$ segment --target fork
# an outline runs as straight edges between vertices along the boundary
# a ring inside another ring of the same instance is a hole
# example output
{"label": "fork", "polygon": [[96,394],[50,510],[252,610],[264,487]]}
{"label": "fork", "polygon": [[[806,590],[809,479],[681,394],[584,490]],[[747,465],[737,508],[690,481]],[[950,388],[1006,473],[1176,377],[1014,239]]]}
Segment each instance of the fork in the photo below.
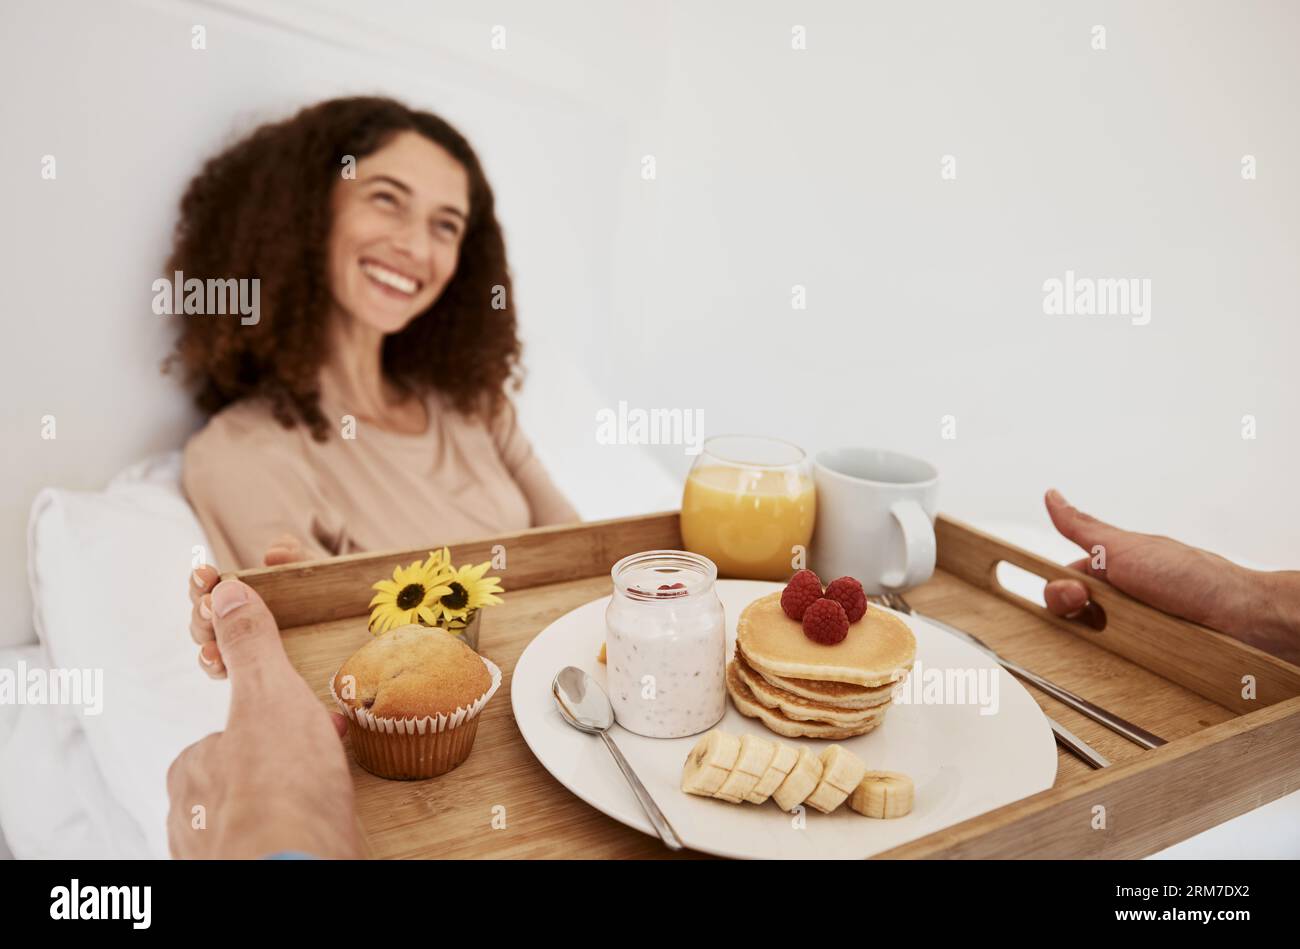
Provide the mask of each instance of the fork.
{"label": "fork", "polygon": [[[1002,657],[975,635],[928,616],[919,617],[967,640],[982,649],[1014,675],[1033,684],[1069,707],[1149,750],[1167,744],[1165,740],[1144,729],[1017,664]],[[885,605],[907,614],[915,613],[900,592],[889,592],[884,595]]]}
{"label": "fork", "polygon": [[[908,615],[915,615],[974,644],[1010,672],[1019,675],[1024,672],[1034,684],[1045,683],[1049,687],[1044,690],[1057,697],[1057,691],[1104,715],[1110,714],[1041,678],[1017,665],[1004,659],[973,635],[932,618],[916,614],[900,593],[888,591],[881,596],[872,598],[888,607]],[[1064,746],[1094,768],[1104,768],[1110,766],[1110,761],[1060,723],[1045,714],[1048,723],[1058,743]],[[1123,722],[1137,732],[1143,730]],[[1071,702],[1061,698],[1065,704],[1075,707]],[[1164,741],[1144,733],[1159,743]],[[1124,721],[1114,716],[1109,716],[1117,722]],[[1081,713],[1089,714],[1080,708]]]}

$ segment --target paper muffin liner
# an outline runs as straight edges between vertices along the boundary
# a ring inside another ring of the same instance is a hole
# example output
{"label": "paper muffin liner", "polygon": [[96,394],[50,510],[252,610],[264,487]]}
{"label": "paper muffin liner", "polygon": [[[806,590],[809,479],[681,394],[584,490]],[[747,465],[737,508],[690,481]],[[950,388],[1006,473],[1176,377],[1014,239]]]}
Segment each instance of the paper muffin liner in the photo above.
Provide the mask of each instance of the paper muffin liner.
{"label": "paper muffin liner", "polygon": [[406,780],[431,778],[451,771],[468,757],[476,736],[479,713],[500,687],[503,672],[490,660],[480,655],[491,676],[491,685],[485,693],[468,706],[462,706],[450,713],[414,718],[391,718],[372,715],[368,709],[353,708],[339,698],[333,686],[341,667],[329,679],[330,695],[346,718],[353,751],[359,765],[379,777]]}

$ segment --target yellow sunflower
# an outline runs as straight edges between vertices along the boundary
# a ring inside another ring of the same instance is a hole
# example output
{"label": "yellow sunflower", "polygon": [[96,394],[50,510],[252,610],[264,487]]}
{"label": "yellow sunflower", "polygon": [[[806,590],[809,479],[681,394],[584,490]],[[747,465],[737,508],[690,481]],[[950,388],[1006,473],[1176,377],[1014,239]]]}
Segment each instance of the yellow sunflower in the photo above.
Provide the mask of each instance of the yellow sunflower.
{"label": "yellow sunflower", "polygon": [[437,625],[441,617],[440,599],[453,591],[445,580],[445,571],[430,574],[426,562],[415,561],[408,567],[395,566],[392,580],[381,580],[371,587],[378,591],[368,605],[372,608],[369,629],[377,636],[395,627],[416,623],[431,626]]}
{"label": "yellow sunflower", "polygon": [[423,562],[423,568],[430,577],[439,577],[449,572],[449,548],[445,547],[438,551],[430,551],[428,558]]}
{"label": "yellow sunflower", "polygon": [[446,572],[439,575],[438,582],[449,587],[448,592],[440,597],[439,603],[446,629],[461,629],[467,624],[469,615],[482,606],[501,604],[502,599],[494,594],[504,592],[497,577],[484,577],[485,573],[490,566],[490,561],[475,566],[469,565],[459,568],[451,566],[448,548],[444,548],[441,552],[431,553],[430,558],[425,564],[426,568],[435,563],[441,565]]}

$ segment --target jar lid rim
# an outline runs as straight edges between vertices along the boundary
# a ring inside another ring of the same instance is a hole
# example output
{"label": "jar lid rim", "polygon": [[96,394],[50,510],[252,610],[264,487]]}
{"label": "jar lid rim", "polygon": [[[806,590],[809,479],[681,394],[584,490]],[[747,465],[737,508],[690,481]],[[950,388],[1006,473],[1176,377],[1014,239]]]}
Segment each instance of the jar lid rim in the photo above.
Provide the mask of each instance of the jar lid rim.
{"label": "jar lid rim", "polygon": [[717,578],[717,567],[709,557],[683,550],[659,549],[630,554],[615,563],[611,569],[611,579],[617,591],[643,602],[671,603],[678,599],[679,595],[669,596],[659,595],[657,591],[647,591],[628,585],[624,576],[630,569],[652,567],[658,564],[671,569],[663,571],[683,574],[681,581],[686,596],[704,592],[712,587]]}

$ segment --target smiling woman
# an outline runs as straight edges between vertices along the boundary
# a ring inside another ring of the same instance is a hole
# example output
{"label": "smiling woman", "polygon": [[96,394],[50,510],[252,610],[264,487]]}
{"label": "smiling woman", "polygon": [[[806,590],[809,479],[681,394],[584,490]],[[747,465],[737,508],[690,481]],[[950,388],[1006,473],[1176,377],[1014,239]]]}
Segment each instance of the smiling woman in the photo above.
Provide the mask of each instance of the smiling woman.
{"label": "smiling woman", "polygon": [[231,569],[377,549],[410,547],[579,519],[577,513],[551,481],[520,428],[507,389],[518,389],[519,344],[502,232],[495,215],[492,191],[469,143],[445,121],[388,99],[354,98],[323,102],[279,123],[264,126],[207,163],[183,196],[174,245],[166,270],[190,277],[252,279],[260,285],[261,318],[257,323],[176,313],[180,333],[168,367],[178,366],[210,420],[185,446],[183,484],[211,543],[218,567]]}

